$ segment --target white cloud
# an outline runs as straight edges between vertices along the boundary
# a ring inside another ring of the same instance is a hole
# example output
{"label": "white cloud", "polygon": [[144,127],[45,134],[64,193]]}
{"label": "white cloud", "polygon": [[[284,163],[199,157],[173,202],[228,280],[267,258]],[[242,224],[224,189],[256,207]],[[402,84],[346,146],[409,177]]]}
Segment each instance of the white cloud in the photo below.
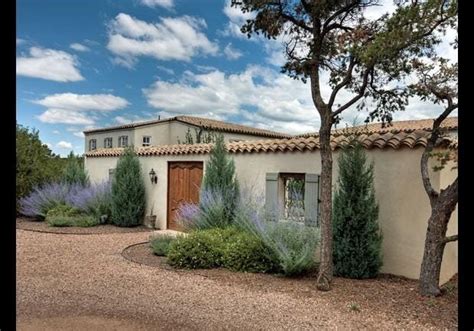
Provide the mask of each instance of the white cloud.
{"label": "white cloud", "polygon": [[234,60],[239,58],[243,55],[242,52],[237,49],[233,48],[231,43],[229,43],[224,49],[224,53],[229,60]]}
{"label": "white cloud", "polygon": [[79,131],[77,132],[73,132],[73,135],[80,138],[84,138],[84,133]]}
{"label": "white cloud", "polygon": [[39,120],[46,123],[56,124],[58,123],[76,125],[91,125],[95,123],[94,119],[87,115],[87,114],[75,111],[68,110],[62,109],[57,109],[51,108],[53,109],[48,109],[40,115],[38,117]]}
{"label": "white cloud", "polygon": [[176,74],[173,72],[175,71],[171,69],[163,66],[157,65],[157,69],[158,69],[162,71],[167,73],[168,74],[172,75]]}
{"label": "white cloud", "polygon": [[247,39],[247,36],[241,32],[240,27],[245,23],[247,19],[251,19],[255,17],[255,13],[250,12],[244,13],[237,7],[231,7],[231,0],[226,0],[225,5],[223,11],[225,15],[230,19],[227,25],[222,34],[226,36],[231,36],[244,39]]}
{"label": "white cloud", "polygon": [[85,52],[90,51],[90,48],[86,46],[79,43],[72,43],[70,46],[70,48],[80,52]]}
{"label": "white cloud", "polygon": [[61,51],[36,47],[30,47],[29,56],[25,56],[17,57],[16,71],[17,75],[21,75],[31,77],[62,82],[68,82],[85,80],[77,68],[79,64],[76,58],[72,55],[63,51]]}
{"label": "white cloud", "polygon": [[61,148],[68,149],[72,149],[73,147],[71,143],[70,142],[62,141],[61,141],[56,144],[56,147]]}
{"label": "white cloud", "polygon": [[53,134],[59,134],[61,133],[57,130],[53,130],[53,132],[52,130]]}
{"label": "white cloud", "polygon": [[[245,71],[233,74],[226,74],[218,70],[198,74],[186,71],[179,82],[172,83],[159,80],[143,91],[149,105],[160,110],[163,116],[175,116],[181,114],[193,115],[225,120],[230,118],[240,117],[242,124],[293,134],[315,131],[319,130],[320,118],[311,98],[310,86],[271,69],[257,66],[249,66]],[[394,120],[425,118],[436,116],[439,112],[439,107],[413,99],[406,111],[394,114]],[[343,127],[346,123],[351,125],[356,117],[360,123],[366,119],[367,113],[357,111],[357,107],[353,106],[342,113],[342,120],[337,127]],[[349,100],[352,95],[345,91],[341,91],[335,103],[342,103]],[[326,100],[330,93],[330,87],[322,83],[322,93]],[[322,79],[328,79],[325,74]]]}
{"label": "white cloud", "polygon": [[56,94],[50,95],[42,99],[34,101],[36,103],[49,108],[56,108],[80,111],[96,110],[101,111],[111,111],[124,108],[130,104],[126,99],[109,94],[85,94],[63,93],[61,94]]}
{"label": "white cloud", "polygon": [[16,38],[16,44],[17,46],[21,44],[24,44],[26,41],[25,40],[20,38]]}
{"label": "white cloud", "polygon": [[190,61],[192,57],[199,55],[217,55],[218,51],[218,46],[214,43],[210,41],[202,31],[207,26],[203,19],[187,16],[172,18],[160,18],[160,23],[149,23],[138,19],[124,13],[120,13],[109,23],[109,38],[107,47],[116,57],[113,62],[130,68],[134,66],[139,56],[145,56],[152,57],[159,60],[173,60]]}
{"label": "white cloud", "polygon": [[158,7],[156,6],[162,7],[167,9],[171,9],[174,5],[173,0],[141,0],[141,3],[146,6],[151,7]]}
{"label": "white cloud", "polygon": [[46,145],[50,150],[52,148],[52,144],[47,142],[43,144]]}
{"label": "white cloud", "polygon": [[123,98],[108,94],[85,94],[81,95],[72,93],[64,93],[49,95],[42,99],[33,102],[49,108],[45,112],[38,116],[39,120],[46,123],[59,123],[77,125],[93,125],[97,117],[89,113],[94,111],[105,112],[112,111],[124,108],[129,105],[129,102]]}

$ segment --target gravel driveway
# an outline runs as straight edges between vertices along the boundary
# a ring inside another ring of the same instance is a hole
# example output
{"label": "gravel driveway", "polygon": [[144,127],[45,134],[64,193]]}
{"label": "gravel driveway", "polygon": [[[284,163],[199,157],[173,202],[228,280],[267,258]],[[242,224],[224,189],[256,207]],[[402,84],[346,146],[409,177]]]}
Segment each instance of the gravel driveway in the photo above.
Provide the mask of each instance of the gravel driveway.
{"label": "gravel driveway", "polygon": [[[17,229],[17,330],[213,330],[340,329],[424,329],[441,327],[436,322],[430,323],[423,320],[388,314],[386,310],[365,309],[361,300],[361,312],[349,310],[346,304],[334,299],[335,291],[323,293],[311,288],[306,289],[308,295],[297,295],[262,285],[247,286],[229,281],[221,281],[190,272],[178,272],[136,264],[123,258],[121,251],[129,245],[147,240],[151,233],[121,233],[94,235],[71,235],[31,232]],[[256,277],[272,277],[261,275]]]}

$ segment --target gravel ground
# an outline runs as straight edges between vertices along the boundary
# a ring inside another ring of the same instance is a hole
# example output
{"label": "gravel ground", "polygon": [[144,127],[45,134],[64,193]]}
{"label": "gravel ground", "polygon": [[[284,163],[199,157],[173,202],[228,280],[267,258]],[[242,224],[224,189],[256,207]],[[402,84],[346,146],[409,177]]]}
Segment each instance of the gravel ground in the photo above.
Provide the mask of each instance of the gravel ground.
{"label": "gravel ground", "polygon": [[96,234],[119,233],[142,232],[152,232],[155,231],[144,226],[128,227],[118,227],[110,224],[104,225],[99,225],[91,227],[53,227],[49,226],[46,222],[32,219],[22,218],[17,218],[16,223],[16,228],[26,230],[40,232],[54,233],[61,234]]}
{"label": "gravel ground", "polygon": [[[331,292],[316,291],[314,278],[287,279],[270,275],[235,273],[225,270],[176,271],[170,268],[140,264],[127,260],[132,256],[138,256],[136,250],[142,249],[142,255],[147,254],[146,245],[135,245],[135,254],[130,255],[130,249],[121,254],[127,246],[148,240],[150,233],[116,233],[81,236],[33,232],[17,229],[17,330],[225,330],[284,330],[341,329],[345,330],[378,329],[457,329],[457,289],[452,285],[448,294],[436,299],[424,299],[417,295],[414,281],[390,277],[384,277],[374,280],[355,281],[336,278]],[[355,302],[360,311],[353,311],[347,306]]]}

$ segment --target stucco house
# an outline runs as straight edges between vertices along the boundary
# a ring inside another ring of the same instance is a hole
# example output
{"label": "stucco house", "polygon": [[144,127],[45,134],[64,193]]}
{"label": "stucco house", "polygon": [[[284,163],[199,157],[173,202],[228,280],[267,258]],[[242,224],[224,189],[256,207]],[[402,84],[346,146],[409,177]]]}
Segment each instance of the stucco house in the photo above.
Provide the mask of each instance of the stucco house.
{"label": "stucco house", "polygon": [[[134,142],[139,156],[146,185],[147,213],[153,210],[157,217],[156,229],[179,229],[176,218],[176,210],[182,201],[198,201],[201,181],[212,144],[176,144],[175,137],[188,130],[179,126],[213,123],[213,127],[203,126],[208,129],[221,131],[226,135],[227,149],[235,161],[237,177],[241,186],[251,188],[257,195],[264,196],[267,209],[281,209],[287,217],[292,197],[289,193],[290,184],[299,181],[302,185],[304,207],[299,217],[288,217],[293,221],[318,222],[319,175],[321,171],[318,133],[293,136],[226,123],[192,117],[192,123],[181,120],[191,118],[179,116],[168,120],[132,124],[128,126],[108,128],[85,132],[87,148],[91,139],[102,140],[107,135],[117,137],[128,131],[130,145]],[[430,133],[432,120],[394,122],[390,127],[382,128],[380,124],[371,124],[353,128],[333,131],[332,146],[334,153],[334,179],[338,176],[337,159],[340,148],[349,140],[349,134],[354,134],[366,149],[369,157],[374,163],[375,190],[380,209],[379,221],[384,237],[383,244],[384,272],[416,279],[419,274],[430,207],[428,198],[424,191],[420,171],[420,159]],[[109,148],[86,149],[85,166],[92,182],[100,182],[110,177],[124,148],[113,146]],[[453,242],[446,245],[441,274],[441,283],[445,282],[457,272],[457,243]],[[431,171],[430,175],[434,187],[438,189],[447,187],[457,175],[457,170],[449,165],[441,171]],[[438,148],[443,149],[453,145],[457,137],[457,118],[448,118],[443,125],[448,131],[448,135],[440,140]],[[457,209],[448,227],[448,235],[457,233]],[[153,146],[142,146],[141,136],[152,135]],[[153,170],[157,175],[157,181],[151,181],[148,174]]]}

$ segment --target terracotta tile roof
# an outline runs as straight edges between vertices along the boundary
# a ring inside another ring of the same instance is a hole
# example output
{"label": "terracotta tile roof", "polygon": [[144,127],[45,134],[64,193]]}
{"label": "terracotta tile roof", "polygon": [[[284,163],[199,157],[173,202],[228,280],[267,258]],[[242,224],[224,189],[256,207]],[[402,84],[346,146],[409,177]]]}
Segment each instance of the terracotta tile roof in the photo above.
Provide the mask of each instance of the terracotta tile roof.
{"label": "terracotta tile roof", "polygon": [[237,124],[214,120],[210,119],[191,116],[178,116],[161,120],[153,120],[127,124],[103,128],[94,129],[83,131],[85,134],[125,129],[132,129],[138,127],[160,123],[163,123],[173,121],[177,121],[199,127],[209,130],[223,132],[228,132],[253,135],[274,138],[289,138],[293,136],[287,134],[261,129],[251,127]]}
{"label": "terracotta tile roof", "polygon": [[[389,148],[398,149],[404,147],[410,148],[425,147],[430,133],[429,130],[417,129],[398,129],[390,132],[382,130],[356,134],[357,139],[366,149],[379,148]],[[230,153],[255,153],[301,151],[311,151],[319,149],[319,138],[315,136],[298,137],[287,139],[253,140],[227,143],[227,148]],[[179,145],[165,145],[149,147],[140,147],[136,149],[138,155],[143,156],[170,155],[195,154],[205,154],[210,152],[213,144],[198,144],[188,145],[183,144]],[[118,156],[122,153],[123,148],[115,148],[111,149],[100,149],[86,153],[86,157],[95,157]],[[336,133],[332,137],[331,142],[331,146],[333,150],[343,147],[349,140],[349,135]],[[456,138],[445,137],[440,139],[438,145],[443,146],[452,146],[457,145]]]}
{"label": "terracotta tile roof", "polygon": [[[391,126],[383,128],[382,127],[381,123],[376,123],[366,124],[358,126],[333,130],[333,135],[345,135],[353,133],[357,134],[364,133],[377,133],[381,134],[389,132],[412,132],[416,130],[424,130],[431,131],[433,123],[433,119],[425,119],[421,120],[394,121]],[[453,130],[458,128],[458,117],[447,117],[440,126],[449,130]],[[298,137],[303,137],[318,136],[318,132],[312,132],[295,136]]]}

